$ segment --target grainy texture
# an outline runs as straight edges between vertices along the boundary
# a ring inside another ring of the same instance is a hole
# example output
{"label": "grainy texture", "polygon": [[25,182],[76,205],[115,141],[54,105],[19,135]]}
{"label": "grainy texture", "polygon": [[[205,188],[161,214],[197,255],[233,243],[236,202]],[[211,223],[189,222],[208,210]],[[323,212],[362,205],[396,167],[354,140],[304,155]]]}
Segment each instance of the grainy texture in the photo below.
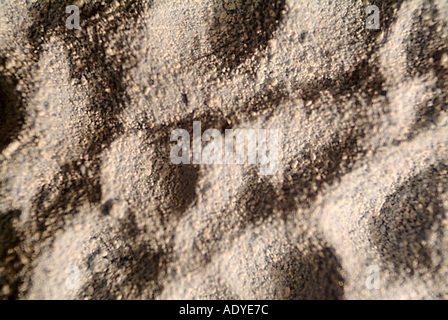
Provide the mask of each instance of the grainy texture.
{"label": "grainy texture", "polygon": [[[0,13],[0,299],[439,299],[448,297],[448,31],[448,3],[444,0],[373,1],[329,0],[187,0],[183,1],[141,0],[89,1],[79,0],[1,0]],[[174,165],[170,160],[170,133],[178,127],[192,132],[193,121],[200,121],[204,129],[266,128],[280,130],[279,169],[275,175],[264,176],[257,165]],[[381,30],[366,29],[366,6],[374,3],[380,8]],[[68,30],[65,25],[67,5],[80,7],[81,30]],[[69,265],[80,269],[80,289],[67,288]],[[368,289],[371,265],[379,267],[379,289]]]}

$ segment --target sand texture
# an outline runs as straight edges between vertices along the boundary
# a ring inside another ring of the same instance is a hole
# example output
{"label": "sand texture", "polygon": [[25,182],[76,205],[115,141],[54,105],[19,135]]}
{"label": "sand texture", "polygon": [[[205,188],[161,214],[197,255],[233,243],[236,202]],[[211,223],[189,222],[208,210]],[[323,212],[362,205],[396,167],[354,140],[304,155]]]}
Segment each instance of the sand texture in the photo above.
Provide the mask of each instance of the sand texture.
{"label": "sand texture", "polygon": [[[102,0],[0,0],[0,299],[444,299],[448,297],[448,6],[447,0],[393,0],[379,1],[345,0]],[[279,131],[278,170],[272,175],[262,175],[258,164],[172,164],[170,134],[179,127],[192,133],[194,121],[200,121],[203,129],[275,129]],[[80,29],[67,29],[65,8],[71,4],[80,8]],[[368,29],[366,7],[375,3],[380,9],[380,30]]]}

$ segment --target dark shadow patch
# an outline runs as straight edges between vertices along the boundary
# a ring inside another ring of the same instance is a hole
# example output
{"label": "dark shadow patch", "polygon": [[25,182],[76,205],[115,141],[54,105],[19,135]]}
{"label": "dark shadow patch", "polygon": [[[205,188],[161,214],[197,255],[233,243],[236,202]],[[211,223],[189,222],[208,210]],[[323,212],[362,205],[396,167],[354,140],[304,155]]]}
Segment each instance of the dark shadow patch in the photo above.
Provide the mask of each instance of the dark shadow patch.
{"label": "dark shadow patch", "polygon": [[196,188],[199,178],[199,169],[197,166],[180,164],[178,166],[171,163],[163,165],[159,163],[158,165],[165,167],[155,172],[154,179],[163,182],[161,186],[164,191],[163,199],[160,199],[158,208],[161,212],[161,219],[168,222],[168,215],[174,214],[175,217],[179,218],[183,213],[196,198]]}
{"label": "dark shadow patch", "polygon": [[188,95],[184,93],[182,95],[182,100],[184,104],[188,106]]}
{"label": "dark shadow patch", "polygon": [[[40,241],[53,238],[56,231],[64,227],[67,217],[77,213],[77,208],[82,205],[89,203],[94,204],[99,203],[101,196],[101,188],[98,179],[91,177],[97,175],[98,167],[94,168],[85,165],[85,162],[76,161],[62,166],[60,172],[54,178],[52,183],[43,186],[41,190],[36,197],[33,204],[32,219],[28,224],[31,232],[39,234]],[[94,171],[93,175],[88,171]]]}
{"label": "dark shadow patch", "polygon": [[332,248],[326,247],[321,250],[313,250],[306,254],[296,249],[290,251],[278,262],[272,268],[272,272],[278,286],[277,291],[280,293],[277,298],[292,300],[343,300],[344,296],[344,278],[342,275],[342,267]]}
{"label": "dark shadow patch", "polygon": [[243,226],[250,225],[258,225],[267,221],[267,219],[272,218],[276,208],[275,206],[278,201],[278,196],[274,186],[270,183],[268,178],[265,177],[259,178],[257,174],[251,176],[241,192],[241,196],[238,198],[235,206],[237,211],[239,211],[241,220],[240,222]]}
{"label": "dark shadow patch", "polygon": [[[322,92],[330,91],[332,100],[331,103],[334,107],[337,114],[342,114],[347,112],[351,112],[355,119],[364,116],[369,110],[375,99],[383,99],[387,102],[386,93],[386,89],[384,88],[385,80],[378,67],[378,61],[369,57],[363,60],[351,70],[343,74],[335,80],[329,79],[324,79],[316,81],[306,86],[296,87],[300,93],[299,97],[312,106],[306,110],[309,116],[313,112],[319,112],[323,111],[316,102],[322,98]],[[346,108],[347,103],[352,97],[357,99],[355,110]]]}
{"label": "dark shadow patch", "polygon": [[220,73],[226,73],[233,70],[252,55],[258,50],[264,49],[283,18],[285,7],[285,0],[232,0],[227,2],[217,1],[214,8],[214,16],[212,21],[210,30],[207,36],[212,48],[212,52],[220,61],[218,67]]}
{"label": "dark shadow patch", "polygon": [[213,128],[222,132],[229,127],[228,121],[221,114],[208,110],[203,114],[193,114],[189,115],[177,122],[166,125],[161,125],[146,128],[148,133],[147,140],[149,144],[153,144],[159,157],[156,160],[153,170],[154,174],[150,179],[158,186],[154,190],[163,190],[161,195],[157,197],[158,209],[163,220],[170,219],[169,217],[173,215],[177,218],[182,214],[197,197],[196,192],[197,183],[200,177],[199,170],[199,165],[189,164],[182,164],[176,165],[171,162],[170,155],[171,149],[177,142],[171,142],[170,139],[171,132],[176,129],[183,129],[189,132],[190,136],[190,144],[192,147],[193,131],[193,121],[201,121],[201,136],[205,130]]}
{"label": "dark shadow patch", "polygon": [[[78,298],[81,299],[135,299],[139,298],[148,299],[154,299],[162,292],[163,288],[161,280],[165,275],[169,257],[172,250],[172,243],[163,249],[153,247],[141,239],[143,231],[139,229],[135,220],[135,214],[128,211],[127,218],[121,221],[119,229],[111,239],[103,240],[104,247],[100,250],[107,252],[104,258],[108,260],[107,270],[103,272],[96,272],[90,281],[82,288]],[[88,257],[87,262],[87,269],[94,270],[97,256],[103,252],[97,251]]]}
{"label": "dark shadow patch", "polygon": [[164,262],[162,253],[151,250],[145,243],[137,246],[130,243],[123,246],[110,252],[110,265],[106,271],[95,273],[88,283],[82,289],[77,299],[106,300],[127,299],[137,299],[146,294],[145,299],[153,299],[159,295],[163,288],[159,282],[159,274],[161,266]]}
{"label": "dark shadow patch", "polygon": [[350,171],[358,159],[362,158],[365,154],[366,150],[360,147],[360,143],[365,134],[361,127],[345,135],[337,134],[329,144],[318,150],[311,149],[303,153],[299,160],[295,160],[288,165],[288,169],[284,175],[284,181],[281,191],[283,201],[279,202],[279,207],[285,214],[294,212],[299,208],[305,209],[309,208],[314,201],[321,189],[334,183],[340,177]]}
{"label": "dark shadow patch", "polygon": [[435,71],[440,68],[438,58],[442,50],[447,49],[447,43],[444,41],[442,32],[437,32],[437,28],[443,26],[443,22],[438,20],[438,12],[435,4],[430,1],[425,1],[423,7],[413,18],[413,27],[408,40],[409,42],[407,48],[407,72],[409,77],[418,77],[422,76],[431,70]]}
{"label": "dark shadow patch", "polygon": [[29,271],[29,267],[25,263],[27,255],[22,244],[23,240],[23,234],[14,228],[14,221],[18,219],[21,213],[19,210],[15,210],[0,214],[0,300],[13,300],[18,299],[22,296],[20,293],[20,288],[24,283],[23,274]]}
{"label": "dark shadow patch", "polygon": [[[414,24],[413,31],[410,35],[409,44],[407,47],[407,71],[408,77],[413,78],[424,76],[426,74],[433,72],[437,78],[437,82],[431,93],[434,97],[429,99],[418,108],[415,122],[411,129],[411,138],[418,134],[422,129],[428,128],[431,124],[435,122],[442,112],[448,110],[448,65],[443,65],[442,58],[444,54],[448,56],[448,42],[444,39],[443,30],[445,23],[438,20],[438,12],[435,4],[431,1],[426,1],[422,9],[414,18]],[[442,28],[438,31],[438,27]]]}
{"label": "dark shadow patch", "polygon": [[245,175],[245,183],[243,188],[238,194],[237,198],[231,208],[216,213],[216,219],[220,222],[211,224],[205,228],[197,237],[197,251],[201,253],[205,261],[216,252],[220,251],[219,243],[223,238],[227,236],[231,239],[237,238],[245,229],[251,226],[267,223],[269,220],[277,217],[282,213],[278,211],[279,196],[278,192],[270,182],[268,177],[260,177],[256,170],[250,170]]}
{"label": "dark shadow patch", "polygon": [[292,98],[281,84],[277,86],[270,88],[265,89],[259,92],[246,102],[243,105],[241,109],[238,109],[230,113],[227,117],[231,121],[229,121],[233,126],[237,126],[239,124],[252,121],[262,114],[267,116],[271,115],[280,104]]}
{"label": "dark shadow patch", "polygon": [[433,246],[427,243],[429,236],[436,233],[441,240],[443,229],[441,222],[447,217],[440,194],[447,192],[448,166],[444,164],[439,164],[412,178],[397,189],[397,191],[390,195],[383,206],[378,216],[371,219],[370,224],[370,240],[375,247],[377,247],[385,266],[397,275],[403,272],[413,275],[432,273],[438,270],[438,265],[433,262],[434,255],[440,255]]}
{"label": "dark shadow patch", "polygon": [[[18,135],[24,122],[24,110],[20,93],[16,89],[18,82],[17,78],[7,76],[1,73],[0,74],[0,152],[8,146]],[[1,56],[0,59],[0,65],[4,66],[5,62]]]}
{"label": "dark shadow patch", "polygon": [[115,201],[111,200],[107,200],[105,204],[102,206],[102,210],[101,211],[103,215],[110,215],[112,209],[114,204],[113,202]]}

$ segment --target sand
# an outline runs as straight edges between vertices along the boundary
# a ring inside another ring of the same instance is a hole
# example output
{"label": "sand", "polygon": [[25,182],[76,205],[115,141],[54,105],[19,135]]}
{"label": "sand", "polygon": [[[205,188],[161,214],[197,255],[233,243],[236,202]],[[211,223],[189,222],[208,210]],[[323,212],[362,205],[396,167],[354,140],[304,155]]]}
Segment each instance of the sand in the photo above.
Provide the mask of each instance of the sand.
{"label": "sand", "polygon": [[[0,13],[0,298],[7,299],[444,299],[448,297],[448,15],[448,3],[444,0],[373,1],[325,0],[190,0],[74,1],[1,0]],[[226,129],[265,129],[279,132],[278,171],[266,176],[257,164],[172,164],[170,133],[177,128],[193,133],[193,121],[201,121],[202,130],[216,129],[224,135]],[[80,7],[80,29],[67,29],[65,8],[71,4]],[[380,11],[380,30],[366,28],[366,7],[375,3]]]}

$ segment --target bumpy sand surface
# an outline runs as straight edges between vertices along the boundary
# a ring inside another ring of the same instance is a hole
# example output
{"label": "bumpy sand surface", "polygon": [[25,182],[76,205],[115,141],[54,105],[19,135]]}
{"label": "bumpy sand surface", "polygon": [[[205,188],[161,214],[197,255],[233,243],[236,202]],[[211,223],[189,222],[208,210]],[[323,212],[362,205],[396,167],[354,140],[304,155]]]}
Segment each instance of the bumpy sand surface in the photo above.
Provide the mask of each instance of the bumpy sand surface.
{"label": "bumpy sand surface", "polygon": [[[444,0],[373,1],[331,0],[153,0],[0,0],[0,299],[439,299],[448,297],[448,2]],[[170,132],[181,127],[192,133],[193,121],[201,121],[202,129],[279,129],[279,168],[275,175],[260,175],[260,165],[174,164],[170,161]],[[380,8],[381,29],[367,29],[367,5],[376,4]],[[80,30],[66,28],[66,6],[80,7]]]}

